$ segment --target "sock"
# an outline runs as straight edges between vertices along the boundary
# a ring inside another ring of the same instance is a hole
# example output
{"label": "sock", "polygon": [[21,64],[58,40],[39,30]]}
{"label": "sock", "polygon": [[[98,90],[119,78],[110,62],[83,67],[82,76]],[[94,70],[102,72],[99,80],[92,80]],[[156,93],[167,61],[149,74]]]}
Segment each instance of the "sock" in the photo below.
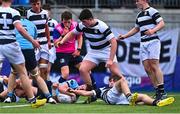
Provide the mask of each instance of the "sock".
{"label": "sock", "polygon": [[36,103],[36,98],[34,97],[30,98],[28,98],[28,102],[31,103]]}
{"label": "sock", "polygon": [[96,82],[93,76],[92,75],[91,73],[90,75],[92,83],[92,85],[93,89],[97,89]]}
{"label": "sock", "polygon": [[164,88],[164,84],[159,85],[157,86],[158,92],[159,93],[163,94],[164,92],[165,94]]}
{"label": "sock", "polygon": [[16,95],[14,94],[14,90],[13,92],[9,92],[7,93],[7,97],[10,97],[11,101],[12,102],[16,102]]}
{"label": "sock", "polygon": [[125,95],[128,100],[129,101],[130,101],[132,94],[130,93],[128,93]]}
{"label": "sock", "polygon": [[62,77],[59,78],[59,83],[62,83],[66,81],[67,80]]}
{"label": "sock", "polygon": [[50,94],[52,95],[52,82],[49,80],[47,80],[45,81],[48,88]]}
{"label": "sock", "polygon": [[38,85],[36,80],[33,80],[32,83],[33,86],[38,88]]}
{"label": "sock", "polygon": [[45,99],[48,99],[52,97],[50,93],[47,93],[43,95],[47,98]]}
{"label": "sock", "polygon": [[157,106],[158,100],[154,100],[152,104],[152,106]]}
{"label": "sock", "polygon": [[14,92],[8,92],[7,96],[12,98],[14,94]]}
{"label": "sock", "polygon": [[154,97],[156,97],[158,94],[158,87],[154,87],[155,91],[155,93]]}

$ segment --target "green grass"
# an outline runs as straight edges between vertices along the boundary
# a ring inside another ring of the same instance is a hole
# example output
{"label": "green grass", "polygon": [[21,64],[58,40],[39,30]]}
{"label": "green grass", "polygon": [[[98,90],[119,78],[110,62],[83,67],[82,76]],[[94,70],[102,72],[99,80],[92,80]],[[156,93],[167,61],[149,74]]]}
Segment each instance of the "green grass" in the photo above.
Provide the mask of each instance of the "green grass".
{"label": "green grass", "polygon": [[[4,104],[6,103],[0,103],[0,113],[180,113],[180,93],[172,93],[168,95],[171,96],[175,97],[175,102],[172,104],[168,106],[162,107],[151,106],[139,105],[135,106],[121,105],[108,105],[103,102],[104,101],[99,101],[89,104],[75,103],[77,104],[56,104],[58,105],[46,104],[45,106],[38,108],[32,108],[29,106],[17,108],[2,108],[5,106],[21,105],[26,104],[23,99],[22,101],[18,103]],[[80,100],[84,100],[85,99],[81,97]]]}

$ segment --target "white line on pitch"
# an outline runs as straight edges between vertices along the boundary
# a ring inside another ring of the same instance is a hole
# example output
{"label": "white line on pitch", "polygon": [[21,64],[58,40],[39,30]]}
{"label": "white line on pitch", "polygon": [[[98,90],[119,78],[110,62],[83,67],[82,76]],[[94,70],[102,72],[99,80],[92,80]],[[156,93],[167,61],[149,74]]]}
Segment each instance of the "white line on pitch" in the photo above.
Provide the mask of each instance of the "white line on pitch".
{"label": "white line on pitch", "polygon": [[10,108],[23,107],[30,106],[30,104],[25,104],[23,105],[15,105],[11,106],[13,105],[9,106],[1,106],[0,108]]}

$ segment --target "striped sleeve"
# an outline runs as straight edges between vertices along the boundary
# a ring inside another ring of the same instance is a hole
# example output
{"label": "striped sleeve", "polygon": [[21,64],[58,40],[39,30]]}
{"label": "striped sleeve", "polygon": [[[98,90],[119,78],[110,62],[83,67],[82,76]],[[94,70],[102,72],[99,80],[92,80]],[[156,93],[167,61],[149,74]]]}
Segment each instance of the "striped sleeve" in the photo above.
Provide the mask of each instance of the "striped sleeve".
{"label": "striped sleeve", "polygon": [[106,39],[110,40],[115,37],[110,28],[111,27],[109,27],[104,23],[100,25],[102,25],[100,28],[100,30],[103,30],[101,31],[103,34],[105,38],[106,36]]}
{"label": "striped sleeve", "polygon": [[101,98],[101,90],[99,88],[94,90],[96,94],[97,99],[98,98]]}
{"label": "striped sleeve", "polygon": [[157,23],[158,23],[163,19],[160,14],[157,10],[153,8],[154,9],[150,11],[150,14],[153,20]]}
{"label": "striped sleeve", "polygon": [[19,12],[15,10],[12,12],[13,20],[13,24],[17,23],[15,22],[20,22],[21,17]]}
{"label": "striped sleeve", "polygon": [[83,25],[84,24],[80,23],[76,26],[77,27],[73,29],[73,33],[77,34],[77,35],[81,33],[82,31]]}
{"label": "striped sleeve", "polygon": [[135,27],[138,27],[139,29],[138,19],[136,17]]}

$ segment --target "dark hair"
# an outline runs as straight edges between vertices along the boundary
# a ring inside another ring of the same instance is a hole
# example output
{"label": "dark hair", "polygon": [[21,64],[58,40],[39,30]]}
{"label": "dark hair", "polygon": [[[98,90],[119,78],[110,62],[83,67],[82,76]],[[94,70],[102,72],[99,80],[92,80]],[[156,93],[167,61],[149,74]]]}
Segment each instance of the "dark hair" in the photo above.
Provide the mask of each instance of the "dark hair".
{"label": "dark hair", "polygon": [[119,76],[112,74],[109,78],[109,82],[112,78],[113,79],[115,83],[117,81],[121,78]]}
{"label": "dark hair", "polygon": [[51,8],[49,4],[44,4],[42,7],[43,9],[51,11]]}
{"label": "dark hair", "polygon": [[22,6],[19,6],[15,8],[17,9],[15,10],[19,11],[20,15],[22,16],[26,16],[26,8]]}
{"label": "dark hair", "polygon": [[11,0],[1,0],[4,2],[14,2]]}
{"label": "dark hair", "polygon": [[79,18],[81,21],[85,19],[87,19],[94,18],[91,11],[88,9],[83,9],[80,14],[79,17]]}
{"label": "dark hair", "polygon": [[36,3],[37,2],[42,0],[30,0],[30,3]]}
{"label": "dark hair", "polygon": [[65,19],[66,20],[72,19],[72,13],[68,11],[64,11],[61,15],[61,20]]}

